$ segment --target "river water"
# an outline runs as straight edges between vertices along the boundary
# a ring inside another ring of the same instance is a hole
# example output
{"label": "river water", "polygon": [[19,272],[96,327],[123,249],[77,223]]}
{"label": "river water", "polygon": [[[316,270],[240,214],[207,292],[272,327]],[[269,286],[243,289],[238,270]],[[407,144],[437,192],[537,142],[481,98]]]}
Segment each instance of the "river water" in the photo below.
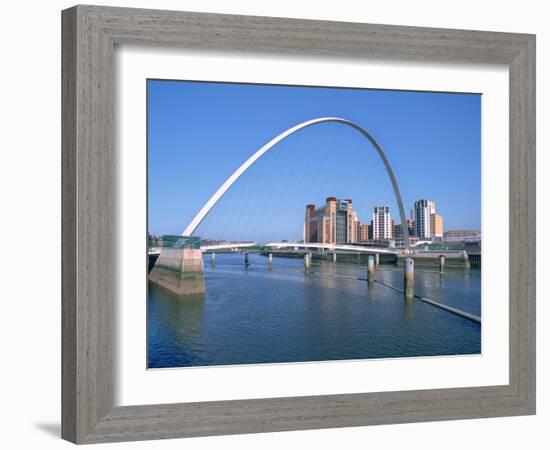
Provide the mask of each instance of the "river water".
{"label": "river water", "polygon": [[[204,256],[206,295],[180,299],[149,282],[147,326],[148,332],[148,368],[154,368],[379,358],[445,355],[479,354],[481,350],[481,325],[416,299],[406,302],[402,294],[376,282],[370,288],[366,281],[344,278],[339,276],[367,277],[365,266],[327,262],[313,263],[308,273],[304,274],[302,259],[273,258],[273,270],[268,270],[266,257],[250,253],[250,265],[245,270],[243,254],[217,254],[215,266],[211,265],[209,256]],[[479,270],[450,270],[442,277],[434,271],[417,269],[415,276],[415,293],[481,317],[481,274]],[[376,272],[376,279],[402,289],[403,272],[393,265],[382,265]]]}

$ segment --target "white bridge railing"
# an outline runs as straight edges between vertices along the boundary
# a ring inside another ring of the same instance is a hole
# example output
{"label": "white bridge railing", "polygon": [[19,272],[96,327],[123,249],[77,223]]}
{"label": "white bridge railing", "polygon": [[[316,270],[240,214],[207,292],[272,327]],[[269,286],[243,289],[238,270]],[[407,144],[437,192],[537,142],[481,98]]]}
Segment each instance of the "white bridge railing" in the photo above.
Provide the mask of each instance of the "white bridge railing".
{"label": "white bridge railing", "polygon": [[[400,249],[394,249],[371,247],[366,247],[350,245],[340,245],[316,243],[284,242],[270,242],[261,246],[277,249],[293,249],[297,250],[304,249],[310,249],[323,250],[329,252],[346,252],[390,254],[400,254]],[[252,247],[259,245],[257,242],[248,242],[244,243],[229,243],[206,245],[200,247],[201,251],[206,252],[210,252],[220,250],[235,250]],[[150,247],[148,253],[152,255],[161,253],[161,247]]]}
{"label": "white bridge railing", "polygon": [[398,254],[401,252],[397,249],[380,248],[349,245],[340,244],[342,245],[334,244],[312,243],[286,242],[272,242],[264,245],[270,247],[278,249],[286,248],[303,249],[320,249],[328,251],[348,251],[361,253]]}
{"label": "white bridge railing", "polygon": [[208,251],[234,249],[244,248],[256,246],[258,244],[255,242],[250,242],[248,243],[227,243],[211,245],[201,246],[201,249],[204,253],[204,251]]}

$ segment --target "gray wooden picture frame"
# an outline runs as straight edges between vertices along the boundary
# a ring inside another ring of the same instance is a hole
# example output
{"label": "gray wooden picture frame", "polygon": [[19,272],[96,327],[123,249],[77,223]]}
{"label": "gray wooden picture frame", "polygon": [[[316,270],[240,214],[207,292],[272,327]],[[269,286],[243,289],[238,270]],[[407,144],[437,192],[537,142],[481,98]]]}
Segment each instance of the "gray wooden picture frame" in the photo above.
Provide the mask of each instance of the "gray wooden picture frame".
{"label": "gray wooden picture frame", "polygon": [[[77,443],[87,443],[324,428],[535,414],[535,35],[259,17],[88,6],[76,6],[62,12],[62,424],[62,438]],[[125,43],[201,49],[260,51],[270,54],[323,55],[332,57],[379,58],[495,64],[506,64],[509,69],[510,267],[509,290],[509,384],[496,386],[225,401],[128,406],[114,406],[113,385],[114,270],[113,253],[115,223],[113,109],[113,56],[115,45]]]}

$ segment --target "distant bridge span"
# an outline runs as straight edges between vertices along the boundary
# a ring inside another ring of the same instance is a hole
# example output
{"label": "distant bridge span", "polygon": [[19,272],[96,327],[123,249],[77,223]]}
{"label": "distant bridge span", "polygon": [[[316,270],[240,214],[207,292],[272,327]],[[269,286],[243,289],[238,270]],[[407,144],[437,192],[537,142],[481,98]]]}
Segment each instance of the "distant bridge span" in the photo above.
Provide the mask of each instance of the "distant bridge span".
{"label": "distant bridge span", "polygon": [[265,247],[280,249],[285,248],[312,249],[322,249],[331,252],[341,251],[344,252],[352,252],[374,254],[392,254],[396,255],[400,253],[397,249],[380,248],[356,246],[357,245],[334,244],[312,243],[284,242],[273,242],[265,244]]}
{"label": "distant bridge span", "polygon": [[243,248],[252,247],[258,244],[256,242],[252,242],[250,243],[228,243],[212,245],[208,245],[202,246],[200,247],[201,251],[206,252],[206,251],[227,250]]}
{"label": "distant bridge span", "polygon": [[[336,117],[322,117],[303,122],[285,131],[274,138],[258,150],[237,169],[220,187],[205,204],[187,227],[182,234],[184,236],[191,236],[200,224],[225,193],[238,179],[249,168],[264,154],[278,143],[298,131],[307,127],[326,122],[337,122],[351,127],[358,131],[369,140],[376,150],[383,162],[390,179],[398,205],[401,223],[406,225],[406,217],[398,185],[391,166],[382,149],[375,139],[364,129],[358,125],[348,120]],[[405,248],[409,251],[410,247],[408,231],[407,227],[403,226],[403,233]]]}
{"label": "distant bridge span", "polygon": [[[331,252],[351,252],[373,254],[377,253],[382,254],[400,254],[399,250],[395,249],[369,247],[365,247],[353,245],[337,244],[339,245],[316,243],[290,242],[271,242],[260,246],[275,249],[294,248],[307,250],[308,249],[322,249]],[[236,249],[244,249],[258,245],[255,241],[248,243],[229,243],[201,246],[200,249],[204,252],[211,252]]]}

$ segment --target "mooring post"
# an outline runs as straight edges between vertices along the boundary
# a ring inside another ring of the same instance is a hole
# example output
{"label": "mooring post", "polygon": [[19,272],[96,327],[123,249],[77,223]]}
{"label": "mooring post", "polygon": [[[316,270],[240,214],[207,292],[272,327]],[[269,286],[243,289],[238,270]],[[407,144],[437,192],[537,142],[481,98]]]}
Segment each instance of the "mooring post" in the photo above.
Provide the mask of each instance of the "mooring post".
{"label": "mooring post", "polygon": [[304,266],[306,269],[310,267],[310,257],[309,253],[304,253]]}
{"label": "mooring post", "polygon": [[249,253],[247,252],[245,252],[245,257],[244,262],[245,266],[248,266],[249,264]]}
{"label": "mooring post", "polygon": [[332,258],[334,263],[337,262],[337,255],[334,251],[333,256]]}
{"label": "mooring post", "polygon": [[444,255],[440,255],[439,260],[439,273],[442,274],[444,273],[445,260],[445,256]]}
{"label": "mooring post", "polygon": [[404,260],[404,272],[405,296],[408,298],[414,298],[414,258],[409,257]]}
{"label": "mooring post", "polygon": [[216,261],[216,256],[215,252],[212,252],[211,255],[211,264],[214,265],[215,265]]}
{"label": "mooring post", "polygon": [[375,264],[374,257],[371,255],[368,256],[367,267],[367,279],[369,284],[373,283],[374,281],[374,266]]}
{"label": "mooring post", "polygon": [[375,255],[375,266],[378,267],[379,265],[379,255],[377,252]]}
{"label": "mooring post", "polygon": [[271,269],[272,267],[272,262],[273,258],[272,253],[269,253],[268,256],[268,268]]}

